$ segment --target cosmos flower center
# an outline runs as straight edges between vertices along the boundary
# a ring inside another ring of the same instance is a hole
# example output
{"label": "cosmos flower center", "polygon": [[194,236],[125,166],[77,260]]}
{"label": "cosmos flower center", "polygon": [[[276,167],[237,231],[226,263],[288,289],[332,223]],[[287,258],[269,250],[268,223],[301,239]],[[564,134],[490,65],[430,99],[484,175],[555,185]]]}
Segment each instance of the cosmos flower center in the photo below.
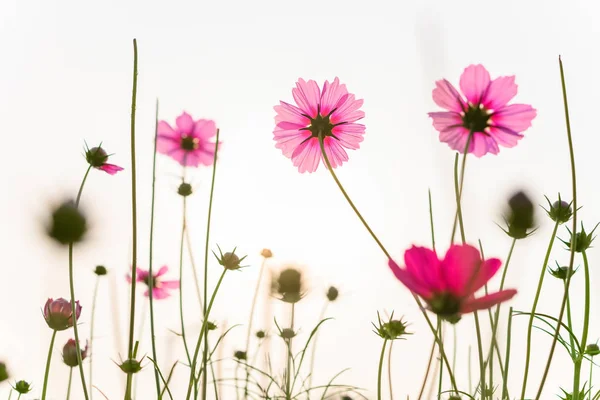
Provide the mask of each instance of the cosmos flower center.
{"label": "cosmos flower center", "polygon": [[480,132],[485,133],[485,129],[489,126],[488,122],[491,114],[487,109],[480,105],[473,105],[469,104],[467,111],[462,115],[463,126],[473,132]]}
{"label": "cosmos flower center", "polygon": [[312,133],[312,137],[319,137],[334,136],[332,130],[334,127],[330,120],[330,115],[324,116],[323,117],[319,112],[315,118],[311,118],[310,123],[308,130]]}
{"label": "cosmos flower center", "polygon": [[193,151],[198,149],[199,147],[199,139],[195,137],[190,136],[186,134],[182,134],[181,137],[181,148],[184,150],[189,151]]}
{"label": "cosmos flower center", "polygon": [[[146,276],[143,281],[149,288],[151,283],[152,283],[152,288],[156,288],[158,283],[158,280],[155,278],[157,277],[151,278],[150,279],[150,275]],[[152,279],[152,281],[150,280]]]}
{"label": "cosmos flower center", "polygon": [[461,299],[450,293],[446,292],[442,292],[434,295],[428,302],[432,312],[433,312],[442,318],[452,323],[456,323],[460,318],[460,313]]}

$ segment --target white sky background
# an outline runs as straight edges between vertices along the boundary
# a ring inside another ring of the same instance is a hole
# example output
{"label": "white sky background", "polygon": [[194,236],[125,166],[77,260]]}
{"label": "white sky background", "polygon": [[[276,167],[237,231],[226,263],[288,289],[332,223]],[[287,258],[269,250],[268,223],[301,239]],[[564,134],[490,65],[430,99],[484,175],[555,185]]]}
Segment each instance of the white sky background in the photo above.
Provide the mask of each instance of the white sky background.
{"label": "white sky background", "polygon": [[[494,76],[515,74],[519,85],[518,101],[533,104],[539,114],[518,147],[468,161],[464,205],[468,242],[482,238],[487,254],[505,259],[511,241],[495,225],[512,190],[525,187],[537,204],[544,204],[543,194],[571,199],[569,164],[557,59],[561,53],[566,67],[583,222],[590,228],[600,219],[596,144],[600,28],[597,21],[600,6],[592,1],[426,1],[420,2],[364,1],[149,1],[59,2],[11,0],[0,3],[0,113],[4,151],[0,161],[0,245],[2,268],[0,359],[7,360],[13,378],[33,381],[37,395],[41,392],[44,365],[51,334],[39,312],[48,297],[68,297],[67,254],[44,239],[40,225],[51,203],[75,194],[86,167],[81,154],[84,139],[91,145],[101,142],[126,171],[114,177],[93,170],[81,200],[93,223],[88,242],[76,249],[76,290],[83,306],[80,333],[88,336],[95,265],[105,264],[111,274],[101,282],[95,346],[95,382],[112,400],[121,397],[125,377],[112,362],[125,353],[129,287],[123,278],[129,267],[131,247],[129,125],[133,37],[139,41],[138,146],[139,266],[147,267],[152,143],[155,98],[160,98],[160,117],[171,121],[185,109],[194,116],[216,119],[224,143],[218,167],[211,248],[237,246],[252,267],[227,276],[212,317],[222,324],[245,324],[264,246],[276,253],[270,266],[293,260],[305,266],[311,293],[297,308],[302,342],[316,322],[329,284],[339,286],[342,296],[328,311],[336,319],[325,324],[320,337],[315,382],[324,383],[342,368],[352,368],[339,381],[368,389],[367,397],[374,398],[381,340],[371,332],[377,310],[406,316],[415,335],[394,345],[393,373],[396,397],[417,396],[432,338],[408,292],[392,276],[381,253],[344,200],[325,169],[301,176],[273,144],[273,107],[279,100],[292,101],[291,89],[298,77],[321,81],[338,76],[365,104],[367,132],[362,146],[338,172],[351,196],[386,246],[398,260],[412,243],[430,246],[427,189],[432,189],[438,244],[442,253],[447,246],[453,213],[452,168],[454,153],[439,141],[426,112],[438,109],[430,98],[435,80],[445,77],[456,84],[464,66],[482,62]],[[177,276],[181,201],[175,193],[181,168],[173,161],[161,156],[158,163],[155,265],[169,264],[173,278]],[[529,308],[552,226],[540,212],[538,234],[517,244],[508,275],[509,286],[521,290],[511,305],[518,309]],[[189,214],[196,259],[202,264],[210,169],[191,171],[197,191],[190,201]],[[178,330],[177,297],[157,303],[159,358],[164,365],[184,355],[170,329]],[[564,349],[558,348],[543,398],[553,398],[561,385],[570,391],[572,370]],[[513,397],[521,381],[526,320],[515,318],[510,374]],[[60,361],[60,350],[72,331],[58,334],[51,374],[50,398],[64,398],[68,369]],[[459,344],[456,376],[467,390],[466,356],[469,344],[475,345],[471,315],[458,324]],[[550,340],[536,331],[528,395],[535,396]],[[199,328],[199,314],[188,263],[184,287],[188,333],[192,339]],[[557,313],[561,291],[560,282],[548,278],[539,311]],[[600,337],[598,280],[593,281],[590,341]],[[138,399],[153,398],[154,386],[150,364],[139,377]],[[243,347],[245,327],[237,328],[226,341],[224,357]],[[175,398],[182,398],[188,371],[179,365],[174,383]],[[582,309],[582,273],[573,281],[576,308]],[[568,261],[568,254],[558,242],[550,260]],[[589,251],[593,279],[597,277],[598,249]],[[222,270],[210,257],[211,288]],[[111,305],[111,282],[116,282],[118,310]],[[113,340],[117,321],[121,330],[121,347]],[[151,354],[147,333],[139,352]],[[273,310],[283,323],[283,309],[276,305]],[[8,384],[3,383],[0,395],[8,395]],[[260,315],[254,326],[265,328]],[[233,375],[229,363],[223,373]]]}

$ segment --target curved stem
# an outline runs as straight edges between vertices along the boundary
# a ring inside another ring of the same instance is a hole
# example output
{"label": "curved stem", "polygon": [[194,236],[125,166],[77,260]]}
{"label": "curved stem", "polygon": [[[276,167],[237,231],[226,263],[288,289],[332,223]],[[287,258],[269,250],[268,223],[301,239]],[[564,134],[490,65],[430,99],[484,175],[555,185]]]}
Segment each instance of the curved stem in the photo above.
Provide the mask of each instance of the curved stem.
{"label": "curved stem", "polygon": [[539,299],[546,271],[546,268],[551,252],[556,235],[559,224],[557,221],[554,226],[553,231],[548,246],[542,266],[534,300],[528,322],[526,343],[525,364],[523,375],[523,380],[520,399],[525,397],[529,369],[531,350],[531,345],[533,322]]}
{"label": "curved stem", "polygon": [[393,393],[392,372],[392,351],[394,342],[393,340],[390,344],[388,352],[388,379],[390,400],[393,400]]}
{"label": "curved stem", "polygon": [[[574,374],[573,400],[583,400],[583,393],[580,392],[580,378],[585,349],[586,349],[589,328],[590,306],[590,282],[589,265],[586,253],[584,250],[582,254],[584,264],[585,282],[585,294],[584,317],[582,336],[580,347],[580,350],[575,363]],[[591,393],[591,388],[589,388],[589,389]]]}
{"label": "curved stem", "polygon": [[42,392],[42,400],[46,400],[46,394],[47,390],[49,373],[50,369],[52,354],[55,339],[57,331],[53,329],[53,332],[50,343],[49,348],[46,364],[43,387]]}
{"label": "curved stem", "polygon": [[187,201],[187,197],[183,197],[182,225],[179,258],[179,278],[180,282],[179,295],[179,307],[180,319],[181,335],[184,346],[186,357],[189,365],[191,365],[191,359],[189,349],[187,342],[185,331],[185,325],[183,311],[183,264],[184,242],[184,238],[186,227]]}
{"label": "curved stem", "polygon": [[[320,331],[315,332],[315,333],[312,345],[311,358],[309,370],[308,385],[309,390],[312,386],[313,377],[314,369],[314,364],[316,356],[317,341],[318,337]],[[319,317],[319,322],[323,320],[327,309],[330,302],[325,302]]]}
{"label": "curved stem", "polygon": [[195,378],[195,373],[197,362],[199,352],[202,341],[206,334],[207,330],[207,326],[208,318],[218,291],[220,287],[226,273],[227,269],[223,268],[223,271],[220,277],[214,290],[209,303],[207,309],[200,332],[197,344],[196,345],[194,355],[192,361],[190,370],[191,370],[190,374],[188,390],[186,397],[187,400],[189,400],[191,394],[191,390],[194,384]]}
{"label": "curved stem", "polygon": [[[131,149],[131,174],[132,180],[131,184],[132,208],[132,259],[130,311],[128,350],[128,358],[133,359],[134,343],[135,317],[136,286],[137,248],[137,203],[136,180],[136,163],[135,140],[135,120],[136,108],[137,86],[137,76],[138,72],[137,67],[138,62],[137,41],[133,39],[134,56],[133,77],[132,97],[131,112],[131,131],[130,135]],[[125,400],[131,400],[131,391],[132,373],[128,373]]]}
{"label": "curved stem", "polygon": [[426,370],[422,385],[417,400],[421,400],[422,396],[424,392],[425,388],[428,378],[432,363],[436,345],[436,342],[434,338],[431,349],[429,359]]}
{"label": "curved stem", "polygon": [[[213,199],[215,183],[216,168],[218,153],[220,130],[217,128],[213,163],[213,167],[209,200],[209,203],[205,247],[204,256],[205,254],[204,263],[204,272],[203,303],[204,307],[203,314],[204,318],[203,325],[203,330],[206,330],[206,324],[208,316],[207,301],[208,264],[209,242],[211,222]],[[207,341],[205,341],[202,362],[203,371],[206,371],[208,352],[208,348]],[[206,400],[207,390],[206,392],[207,378],[206,380],[207,375],[205,372],[202,377],[202,399]],[[206,332],[202,332],[200,336],[206,335]],[[193,364],[195,367],[195,362]]]}
{"label": "curved stem", "polygon": [[[252,328],[255,308],[258,296],[260,290],[260,286],[264,269],[266,262],[266,258],[263,258],[260,269],[258,277],[251,307],[246,340],[246,344],[245,349],[247,358],[249,357],[249,353],[250,339],[252,332]],[[249,365],[246,365],[246,375],[244,393],[244,399],[248,398],[248,387],[249,383],[250,369]]]}
{"label": "curved stem", "polygon": [[[441,356],[441,350],[440,352],[439,369],[438,386],[438,392],[437,399],[440,399],[441,397],[442,388],[443,384],[443,368],[444,370],[443,360]],[[442,329],[442,323],[441,318],[438,317],[437,322],[437,333],[439,336],[442,343],[444,339],[444,335]]]}
{"label": "curved stem", "polygon": [[[572,182],[572,205],[573,209],[572,224],[572,233],[575,238],[577,225],[577,190],[574,152],[571,132],[565,81],[564,76],[564,72],[562,62],[559,56],[559,62],[565,114],[567,130],[567,134],[570,158]],[[559,334],[559,328],[563,318],[571,280],[573,268],[576,240],[571,241],[570,257],[567,281],[558,319],[556,331],[554,335],[547,362],[539,388],[535,400],[539,400],[546,380],[548,375],[554,352]]]}
{"label": "curved stem", "polygon": [[503,371],[503,388],[501,400],[509,400],[508,387],[508,373],[510,358],[511,339],[512,317],[513,313],[513,309],[514,308],[510,307],[507,328],[506,351],[505,363]]}
{"label": "curved stem", "polygon": [[382,378],[383,363],[385,356],[385,351],[388,339],[384,339],[379,362],[378,375],[378,381],[377,385],[378,391],[377,399],[382,400],[382,386],[381,388]]}
{"label": "curved stem", "polygon": [[91,315],[90,334],[89,344],[88,351],[90,355],[89,368],[89,390],[90,400],[92,399],[93,393],[93,384],[92,380],[93,374],[93,362],[94,358],[93,349],[94,334],[95,322],[95,316],[97,297],[100,277],[97,276],[94,288],[93,295]]}
{"label": "curved stem", "polygon": [[70,398],[70,397],[72,382],[73,368],[70,368],[68,383],[67,391],[66,400],[69,400]]}
{"label": "curved stem", "polygon": [[[155,191],[156,173],[157,139],[158,135],[157,131],[158,123],[159,103],[157,98],[156,102],[155,115],[155,122],[154,145],[153,154],[152,175],[151,198],[150,228],[149,247],[149,276],[153,277],[153,248],[154,226],[155,204]],[[154,280],[149,278],[149,299],[150,321],[152,356],[154,361],[158,366],[155,335],[153,291]],[[158,397],[161,397],[160,379],[157,366],[154,368],[155,384]]]}

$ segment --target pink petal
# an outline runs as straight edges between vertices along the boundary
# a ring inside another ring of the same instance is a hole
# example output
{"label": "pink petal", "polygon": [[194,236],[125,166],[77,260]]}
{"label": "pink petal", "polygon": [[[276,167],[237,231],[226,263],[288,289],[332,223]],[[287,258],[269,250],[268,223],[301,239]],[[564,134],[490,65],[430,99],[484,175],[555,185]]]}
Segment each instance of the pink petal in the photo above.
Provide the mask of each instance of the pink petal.
{"label": "pink petal", "polygon": [[490,82],[482,102],[485,108],[493,110],[497,110],[505,106],[517,93],[517,86],[514,82],[516,78],[513,76],[508,76],[504,77],[499,77]]}
{"label": "pink petal", "polygon": [[136,280],[137,282],[141,282],[145,280],[149,277],[149,271],[142,269],[138,267],[137,269],[136,267]]}
{"label": "pink petal", "polygon": [[178,289],[180,286],[180,282],[177,280],[169,280],[167,281],[161,281],[160,283],[160,287],[166,289]]}
{"label": "pink petal", "polygon": [[311,136],[311,131],[299,131],[295,129],[291,130],[284,130],[276,129],[274,132],[274,139],[276,143],[275,147],[282,150],[283,154],[287,157],[291,158],[294,152],[299,145],[305,140]]}
{"label": "pink petal", "polygon": [[[170,293],[166,290],[159,288],[153,288],[153,299],[160,300],[170,297]],[[144,294],[147,296],[149,295],[149,291],[148,291]]]}
{"label": "pink petal", "polygon": [[489,127],[488,130],[489,135],[499,144],[505,147],[509,148],[514,147],[523,136],[523,135],[515,132],[509,129],[502,127]]}
{"label": "pink petal", "polygon": [[176,124],[179,132],[182,133],[190,134],[193,132],[194,128],[194,122],[192,118],[188,113],[184,112],[176,119]]}
{"label": "pink petal", "polygon": [[457,113],[463,112],[466,108],[463,98],[449,81],[444,79],[436,81],[436,88],[433,90],[432,95],[434,102],[439,106],[450,111],[459,112]]}
{"label": "pink petal", "polygon": [[317,138],[311,138],[297,147],[291,156],[294,166],[298,167],[300,173],[308,172],[311,173],[317,169],[321,158],[319,144]]}
{"label": "pink petal", "polygon": [[165,121],[161,121],[158,123],[157,130],[157,135],[161,136],[170,137],[174,137],[178,138],[181,136],[176,132],[175,132],[171,126]]}
{"label": "pink petal", "polygon": [[491,258],[482,262],[480,267],[476,276],[472,281],[470,285],[466,290],[467,292],[474,293],[483,287],[497,272],[500,268],[502,264],[501,260],[497,258]]}
{"label": "pink petal", "polygon": [[200,138],[205,139],[209,139],[216,135],[217,130],[215,122],[211,120],[203,119],[199,119],[201,120],[196,121],[194,125],[193,131],[193,135]]}
{"label": "pink petal", "polygon": [[471,288],[474,282],[478,281],[478,277],[481,272],[483,263],[481,259],[479,251],[475,247],[468,245],[453,245],[447,252],[441,266],[441,270],[449,292],[458,297],[466,297],[472,294]]}
{"label": "pink petal", "polygon": [[336,77],[332,83],[325,81],[325,82],[321,96],[320,105],[321,105],[320,112],[321,115],[328,115],[335,107],[343,96],[347,95],[348,93],[345,85],[340,85],[338,77]]}
{"label": "pink petal", "polygon": [[475,132],[471,140],[470,151],[468,151],[477,157],[481,157],[488,153],[495,154],[499,153],[499,148],[497,143],[494,138],[485,133]]}
{"label": "pink petal", "polygon": [[187,166],[187,155],[188,151],[185,150],[180,148],[175,148],[177,149],[172,150],[168,155],[176,161],[181,165],[183,166]]}
{"label": "pink petal", "polygon": [[296,103],[303,113],[308,115],[311,118],[315,118],[317,114],[317,111],[320,100],[320,88],[314,80],[310,80],[307,82],[300,78],[296,84],[296,87],[292,91],[293,96]]}
{"label": "pink petal", "polygon": [[409,272],[401,268],[391,259],[388,260],[388,265],[398,280],[399,280],[412,292],[426,299],[431,297],[432,291],[428,288],[422,285],[422,283],[413,277]]}
{"label": "pink petal", "polygon": [[164,265],[166,266],[162,266],[154,275],[155,277],[159,277],[167,273],[168,271],[168,266]]}
{"label": "pink petal", "polygon": [[339,125],[333,128],[332,132],[339,140],[341,145],[346,148],[351,149],[358,149],[360,143],[364,140],[365,126],[361,124],[354,123],[345,124]]}
{"label": "pink petal", "polygon": [[461,115],[455,112],[431,112],[427,114],[432,118],[433,125],[436,130],[440,132],[448,129],[452,129],[458,127],[463,126],[463,121]]}
{"label": "pink petal", "polygon": [[331,123],[336,124],[344,122],[348,123],[355,122],[365,117],[365,112],[358,109],[365,103],[363,99],[356,100],[354,95],[349,94],[341,98],[339,104],[335,107],[336,109],[332,114],[330,118]]}
{"label": "pink petal", "polygon": [[112,164],[105,164],[101,166],[98,168],[106,172],[111,175],[115,175],[118,172],[123,170],[123,168],[119,166]]}
{"label": "pink petal", "polygon": [[[346,152],[342,147],[338,140],[329,136],[324,139],[324,146],[325,152],[332,167],[333,168],[340,166],[345,162],[348,161],[348,156]],[[322,158],[322,153],[320,147],[317,140],[317,144],[319,147],[319,153]]]}
{"label": "pink petal", "polygon": [[173,152],[176,150],[181,148],[181,137],[161,136],[160,134],[157,138],[157,152],[163,154],[168,154]]}
{"label": "pink petal", "polygon": [[302,115],[302,111],[297,107],[282,101],[280,101],[280,105],[275,106],[274,109],[277,113],[275,119],[275,123],[284,122],[282,121],[289,122],[306,127],[310,124],[310,120],[304,115]]}
{"label": "pink petal", "polygon": [[405,251],[404,258],[407,272],[419,283],[433,292],[440,292],[447,289],[445,281],[443,279],[443,273],[441,270],[441,263],[436,253],[432,250],[424,247],[413,246],[409,249]]}
{"label": "pink petal", "polygon": [[501,109],[492,114],[491,120],[495,126],[507,128],[518,133],[522,132],[529,128],[533,119],[536,117],[537,113],[535,109],[529,105],[521,104],[512,104]]}
{"label": "pink petal", "polygon": [[463,302],[461,308],[460,312],[464,314],[472,312],[479,310],[488,309],[499,303],[509,300],[516,295],[517,291],[513,289],[509,289],[489,294],[480,298],[473,298]]}
{"label": "pink petal", "polygon": [[488,71],[481,65],[469,65],[463,72],[460,79],[460,87],[462,92],[471,104],[476,105],[480,104],[483,97],[490,83],[490,76]]}

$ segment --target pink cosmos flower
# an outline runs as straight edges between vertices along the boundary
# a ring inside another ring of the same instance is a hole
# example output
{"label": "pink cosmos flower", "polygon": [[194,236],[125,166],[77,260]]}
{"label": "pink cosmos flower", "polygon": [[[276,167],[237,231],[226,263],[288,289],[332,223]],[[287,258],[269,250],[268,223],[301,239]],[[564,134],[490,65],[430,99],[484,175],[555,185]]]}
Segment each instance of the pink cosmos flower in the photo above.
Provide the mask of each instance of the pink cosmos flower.
{"label": "pink cosmos flower", "polygon": [[277,113],[275,117],[276,127],[273,133],[277,148],[281,150],[285,156],[292,159],[293,165],[298,167],[300,173],[316,171],[322,158],[319,140],[323,140],[325,152],[332,167],[336,168],[349,159],[345,149],[357,150],[365,132],[365,126],[355,122],[365,117],[363,111],[358,110],[363,104],[363,100],[356,100],[353,94],[348,93],[345,85],[339,83],[337,76],[332,83],[326,80],[321,90],[314,80],[305,81],[300,78],[291,92],[297,106],[282,101],[274,108]]}
{"label": "pink cosmos flower", "polygon": [[[168,267],[163,265],[154,275],[152,283],[153,289],[153,298],[158,300],[168,298],[170,295],[169,290],[179,288],[179,280],[162,280],[160,277],[167,273]],[[136,282],[143,282],[150,288],[150,278],[149,271],[138,267],[136,270]],[[131,276],[129,273],[126,277],[128,282],[131,282]],[[143,294],[147,297],[149,296],[149,289]]]}
{"label": "pink cosmos flower", "polygon": [[[60,331],[65,330],[73,326],[73,315],[70,301],[63,298],[59,298],[55,300],[50,297],[45,304],[43,312],[44,317],[49,327],[56,331]],[[79,319],[82,308],[79,304],[79,301],[76,301],[76,318]]]}
{"label": "pink cosmos flower", "polygon": [[431,311],[452,323],[457,323],[462,314],[488,308],[510,299],[518,292],[513,289],[504,290],[479,297],[474,294],[480,289],[491,279],[501,266],[501,261],[496,258],[482,260],[479,252],[475,247],[468,245],[452,245],[442,261],[435,252],[427,248],[414,246],[405,252],[404,259],[406,266],[401,269],[391,258],[388,264],[395,276],[411,291],[422,298],[428,305]]}
{"label": "pink cosmos flower", "polygon": [[517,142],[523,137],[522,132],[529,128],[536,115],[536,110],[529,105],[523,104],[507,104],[517,93],[517,87],[514,76],[504,76],[491,80],[489,73],[482,65],[470,65],[464,71],[460,79],[460,88],[466,99],[445,78],[436,82],[436,87],[433,91],[433,99],[436,104],[449,111],[427,113],[432,118],[434,128],[439,131],[440,141],[447,143],[451,148],[464,153],[469,135],[472,131],[472,137],[469,144],[468,152],[480,157],[488,153],[497,154],[499,150],[499,145],[510,148],[516,146]]}
{"label": "pink cosmos flower", "polygon": [[93,167],[97,169],[102,170],[110,175],[114,175],[118,172],[123,170],[123,168],[119,166],[112,164],[107,163],[109,157],[107,153],[103,148],[99,147],[95,147],[87,150],[85,155],[87,162]]}
{"label": "pink cosmos flower", "polygon": [[158,152],[169,156],[184,166],[212,165],[214,160],[215,147],[215,143],[209,140],[216,135],[217,129],[214,121],[205,119],[201,119],[194,121],[190,115],[184,112],[176,119],[176,125],[174,129],[165,121],[160,121],[157,128],[157,148]]}

